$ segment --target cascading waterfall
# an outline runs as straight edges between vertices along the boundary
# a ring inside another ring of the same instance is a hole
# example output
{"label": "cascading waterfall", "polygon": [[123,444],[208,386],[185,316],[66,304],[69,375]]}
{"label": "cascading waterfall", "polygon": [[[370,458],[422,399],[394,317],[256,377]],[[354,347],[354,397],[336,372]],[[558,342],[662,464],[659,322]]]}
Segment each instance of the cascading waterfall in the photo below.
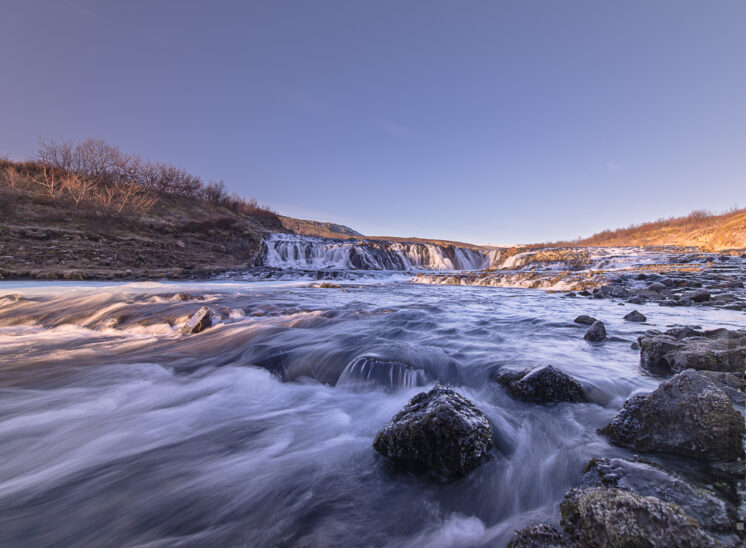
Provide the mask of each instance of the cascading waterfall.
{"label": "cascading waterfall", "polygon": [[286,269],[347,269],[370,270],[479,270],[487,265],[488,258],[486,252],[450,245],[444,246],[426,243],[401,242],[370,240],[341,240],[285,234],[271,234],[264,238],[262,259],[264,266]]}

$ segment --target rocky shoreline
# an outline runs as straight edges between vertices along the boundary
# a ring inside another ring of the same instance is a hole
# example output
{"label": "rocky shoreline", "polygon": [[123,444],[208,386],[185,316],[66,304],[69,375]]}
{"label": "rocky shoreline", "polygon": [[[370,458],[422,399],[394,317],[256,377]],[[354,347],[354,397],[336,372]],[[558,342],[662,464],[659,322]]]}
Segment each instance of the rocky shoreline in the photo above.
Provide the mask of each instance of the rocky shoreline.
{"label": "rocky shoreline", "polygon": [[[638,339],[641,371],[661,376],[662,382],[653,392],[632,395],[613,419],[598,431],[613,444],[642,454],[664,456],[676,463],[676,471],[639,455],[623,458],[599,455],[589,461],[577,486],[567,492],[562,502],[560,524],[534,524],[516,532],[508,546],[512,548],[618,546],[684,547],[689,546],[743,546],[746,505],[744,498],[744,439],[746,424],[741,411],[746,380],[746,330],[701,330],[681,327],[664,333],[648,331]],[[486,459],[493,448],[493,426],[481,411],[454,390],[440,386],[419,394],[378,433],[372,446],[392,462],[441,479],[470,473]],[[564,372],[550,365],[527,371],[500,370],[495,378],[513,398],[533,404],[588,403],[582,385]]]}

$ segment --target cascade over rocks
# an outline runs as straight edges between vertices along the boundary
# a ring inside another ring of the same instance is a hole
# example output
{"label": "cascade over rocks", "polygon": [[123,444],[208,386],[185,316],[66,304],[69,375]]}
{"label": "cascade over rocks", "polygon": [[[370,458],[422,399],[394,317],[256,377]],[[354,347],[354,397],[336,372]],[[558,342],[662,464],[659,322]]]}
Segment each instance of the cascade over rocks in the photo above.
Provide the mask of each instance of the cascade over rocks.
{"label": "cascade over rocks", "polygon": [[519,372],[514,371],[498,372],[495,380],[506,387],[508,392],[513,398],[525,401],[544,403],[565,401],[572,402],[584,402],[588,400],[580,383],[564,372],[550,365]]}
{"label": "cascade over rocks", "polygon": [[658,374],[667,374],[676,373],[689,369],[734,372],[746,370],[746,331],[742,330],[734,331],[723,329],[703,331],[685,327],[670,329],[663,333],[656,331],[648,331],[639,338],[641,367],[646,370]]}
{"label": "cascade over rocks", "polygon": [[449,476],[457,476],[469,473],[485,460],[493,444],[493,431],[487,417],[471,402],[453,390],[437,384],[432,390],[418,394],[377,433],[373,443],[374,449],[392,461]]}
{"label": "cascade over rocks", "polygon": [[728,461],[737,459],[742,451],[742,437],[746,430],[743,418],[735,409],[727,395],[703,374],[693,370],[687,370],[664,382],[651,394],[638,394],[628,399],[618,414],[599,432],[608,435],[613,443],[642,452],[660,452],[680,455],[704,461]]}

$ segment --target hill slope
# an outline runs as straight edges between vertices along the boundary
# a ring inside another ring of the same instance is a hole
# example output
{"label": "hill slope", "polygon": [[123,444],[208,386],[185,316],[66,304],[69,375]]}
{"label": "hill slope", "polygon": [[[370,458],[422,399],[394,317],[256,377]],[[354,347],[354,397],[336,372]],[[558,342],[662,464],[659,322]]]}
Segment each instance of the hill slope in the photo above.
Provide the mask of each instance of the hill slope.
{"label": "hill slope", "polygon": [[279,215],[279,218],[284,228],[291,232],[301,235],[310,236],[316,236],[330,238],[339,238],[362,237],[362,234],[346,226],[328,222],[323,222],[293,218]]}
{"label": "hill slope", "polygon": [[723,214],[715,215],[706,212],[696,211],[685,217],[665,219],[614,230],[605,230],[587,238],[569,242],[556,242],[564,245],[595,246],[651,246],[662,245],[697,246],[707,250],[746,249],[746,209],[740,209]]}

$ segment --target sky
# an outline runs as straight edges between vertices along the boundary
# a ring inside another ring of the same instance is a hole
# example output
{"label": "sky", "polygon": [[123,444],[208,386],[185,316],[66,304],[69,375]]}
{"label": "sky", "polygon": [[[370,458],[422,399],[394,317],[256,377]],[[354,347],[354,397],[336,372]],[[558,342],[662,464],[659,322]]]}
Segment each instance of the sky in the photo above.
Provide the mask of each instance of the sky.
{"label": "sky", "polygon": [[223,180],[229,189],[287,215],[343,223],[367,235],[421,236],[486,244],[513,244],[575,238],[603,230],[704,209],[719,211],[746,204],[746,5],[743,0],[627,0],[397,1],[317,0],[217,1],[157,0],[0,0],[0,155],[23,160],[36,154],[39,138],[74,139],[103,138],[131,153],[180,166],[208,180]]}

